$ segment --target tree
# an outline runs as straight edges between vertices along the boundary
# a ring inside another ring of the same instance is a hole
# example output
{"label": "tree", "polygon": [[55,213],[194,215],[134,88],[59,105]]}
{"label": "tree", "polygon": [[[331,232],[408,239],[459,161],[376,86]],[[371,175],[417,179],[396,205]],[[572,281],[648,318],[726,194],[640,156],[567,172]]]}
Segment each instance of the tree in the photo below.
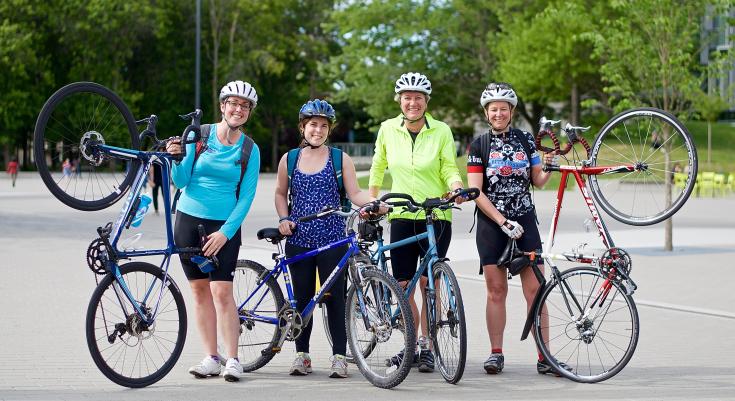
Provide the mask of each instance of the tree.
{"label": "tree", "polygon": [[732,83],[729,87],[721,88],[716,83],[727,76],[728,71],[735,63],[733,60],[735,54],[729,53],[714,54],[706,71],[707,85],[707,90],[699,92],[694,99],[695,107],[700,116],[707,122],[707,164],[711,164],[711,149],[712,137],[711,124],[717,121],[720,114],[728,109],[730,105],[725,99],[727,95],[733,93],[734,88]]}
{"label": "tree", "polygon": [[[697,71],[698,42],[701,18],[709,1],[703,0],[617,0],[611,3],[612,11],[608,18],[602,22],[599,33],[592,36],[595,40],[595,55],[603,61],[601,72],[605,85],[605,90],[610,96],[609,102],[616,109],[620,110],[641,105],[650,105],[683,117],[691,113],[691,102],[698,89],[700,80]],[[672,250],[672,220],[666,219],[664,250]],[[671,171],[669,146],[661,147],[665,157],[665,171]],[[667,205],[671,204],[671,181],[665,180],[668,195],[666,201]]]}
{"label": "tree", "polygon": [[403,73],[411,71],[424,73],[431,80],[433,92],[429,110],[437,116],[451,119],[451,124],[470,126],[479,115],[479,96],[495,67],[490,40],[499,27],[495,3],[474,0],[436,1],[417,1],[384,0],[369,2],[343,2],[332,15],[331,23],[338,31],[338,41],[342,46],[342,53],[331,58],[325,69],[336,83],[338,100],[348,102],[354,107],[362,107],[376,122],[399,113],[392,90],[396,79]]}
{"label": "tree", "polygon": [[570,112],[569,120],[576,125],[579,121],[579,105],[582,96],[592,97],[601,91],[599,75],[599,60],[595,57],[590,57],[594,49],[594,44],[587,34],[595,31],[593,6],[586,1],[574,2],[551,2],[540,12],[532,16],[517,13],[503,22],[503,31],[498,37],[497,53],[499,61],[498,72],[500,79],[512,83],[527,107],[520,107],[519,111],[532,126],[538,121],[550,102],[564,101],[569,104]]}

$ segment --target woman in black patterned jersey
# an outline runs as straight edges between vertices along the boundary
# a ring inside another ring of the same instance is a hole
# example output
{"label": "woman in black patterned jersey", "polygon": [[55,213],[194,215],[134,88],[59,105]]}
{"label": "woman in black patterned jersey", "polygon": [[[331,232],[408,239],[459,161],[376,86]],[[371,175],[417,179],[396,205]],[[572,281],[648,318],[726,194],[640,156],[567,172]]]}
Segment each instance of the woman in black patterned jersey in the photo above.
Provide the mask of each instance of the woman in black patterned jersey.
{"label": "woman in black patterned jersey", "polygon": [[[506,320],[506,300],[508,289],[506,268],[498,268],[497,262],[510,237],[516,240],[518,247],[524,251],[532,251],[542,247],[535,216],[535,210],[529,189],[531,184],[541,187],[548,181],[550,174],[542,171],[541,161],[532,134],[511,127],[512,115],[517,103],[517,95],[508,83],[490,83],[481,94],[481,105],[490,128],[489,132],[475,139],[470,147],[467,166],[468,185],[482,190],[475,202],[479,210],[477,225],[476,241],[482,267],[479,273],[484,274],[487,294],[486,307],[486,321],[492,353],[483,365],[488,374],[499,374],[504,368],[503,337]],[[520,273],[523,291],[529,309],[540,285],[531,269],[523,269]],[[539,352],[537,367],[539,373],[554,373]],[[546,164],[552,163],[554,155],[548,154],[544,156]]]}

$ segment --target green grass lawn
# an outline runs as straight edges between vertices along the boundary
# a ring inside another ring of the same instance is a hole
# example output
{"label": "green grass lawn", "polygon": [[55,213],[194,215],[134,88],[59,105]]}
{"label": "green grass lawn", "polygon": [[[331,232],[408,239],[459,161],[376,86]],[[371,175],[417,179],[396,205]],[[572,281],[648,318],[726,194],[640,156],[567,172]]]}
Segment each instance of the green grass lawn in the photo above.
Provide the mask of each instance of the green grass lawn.
{"label": "green grass lawn", "polygon": [[[707,122],[689,121],[686,125],[695,142],[699,161],[699,171],[709,171],[731,173],[735,173],[735,127],[729,124],[722,123],[712,124],[712,146],[711,163],[707,164]],[[543,190],[557,190],[560,180],[561,174],[553,174]],[[466,186],[466,156],[457,157],[457,164],[464,183]],[[390,189],[392,182],[390,173],[386,171],[382,189],[386,190]],[[358,178],[359,186],[364,189],[368,188],[369,176]],[[567,189],[575,187],[573,176],[569,178]],[[591,146],[594,139],[590,137],[589,141]],[[584,152],[580,145],[580,151]]]}

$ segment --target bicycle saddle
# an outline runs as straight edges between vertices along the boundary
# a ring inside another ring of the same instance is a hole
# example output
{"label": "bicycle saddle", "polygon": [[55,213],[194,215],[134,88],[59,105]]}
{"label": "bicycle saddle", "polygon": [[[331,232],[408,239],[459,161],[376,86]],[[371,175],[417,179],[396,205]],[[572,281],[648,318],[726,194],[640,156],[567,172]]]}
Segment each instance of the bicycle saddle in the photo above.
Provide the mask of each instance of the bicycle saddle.
{"label": "bicycle saddle", "polygon": [[284,236],[280,232],[278,228],[266,228],[260,229],[257,233],[257,239],[261,240],[265,239],[271,242],[278,242],[284,239]]}
{"label": "bicycle saddle", "polygon": [[529,266],[531,262],[529,257],[524,254],[517,246],[515,240],[510,239],[498,260],[497,263],[498,268],[507,268],[509,273],[514,276],[520,273],[525,267]]}

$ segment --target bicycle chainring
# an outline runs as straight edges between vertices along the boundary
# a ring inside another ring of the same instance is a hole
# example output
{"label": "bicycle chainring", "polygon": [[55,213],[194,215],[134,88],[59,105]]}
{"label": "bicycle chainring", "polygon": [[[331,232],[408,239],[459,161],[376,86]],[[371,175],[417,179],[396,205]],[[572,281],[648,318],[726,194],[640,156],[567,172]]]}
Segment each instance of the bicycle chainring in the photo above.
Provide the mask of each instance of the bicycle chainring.
{"label": "bicycle chainring", "polygon": [[283,308],[278,315],[278,325],[281,330],[288,329],[286,340],[293,341],[299,337],[303,331],[304,322],[299,312],[292,308]]}
{"label": "bicycle chainring", "polygon": [[600,258],[598,268],[601,274],[618,282],[621,282],[629,277],[632,266],[632,262],[629,254],[624,249],[614,247],[607,250]]}
{"label": "bicycle chainring", "polygon": [[103,261],[102,256],[102,252],[106,250],[104,243],[99,237],[91,242],[87,250],[87,260],[88,266],[94,273],[99,275],[103,275],[107,274],[107,270]]}

